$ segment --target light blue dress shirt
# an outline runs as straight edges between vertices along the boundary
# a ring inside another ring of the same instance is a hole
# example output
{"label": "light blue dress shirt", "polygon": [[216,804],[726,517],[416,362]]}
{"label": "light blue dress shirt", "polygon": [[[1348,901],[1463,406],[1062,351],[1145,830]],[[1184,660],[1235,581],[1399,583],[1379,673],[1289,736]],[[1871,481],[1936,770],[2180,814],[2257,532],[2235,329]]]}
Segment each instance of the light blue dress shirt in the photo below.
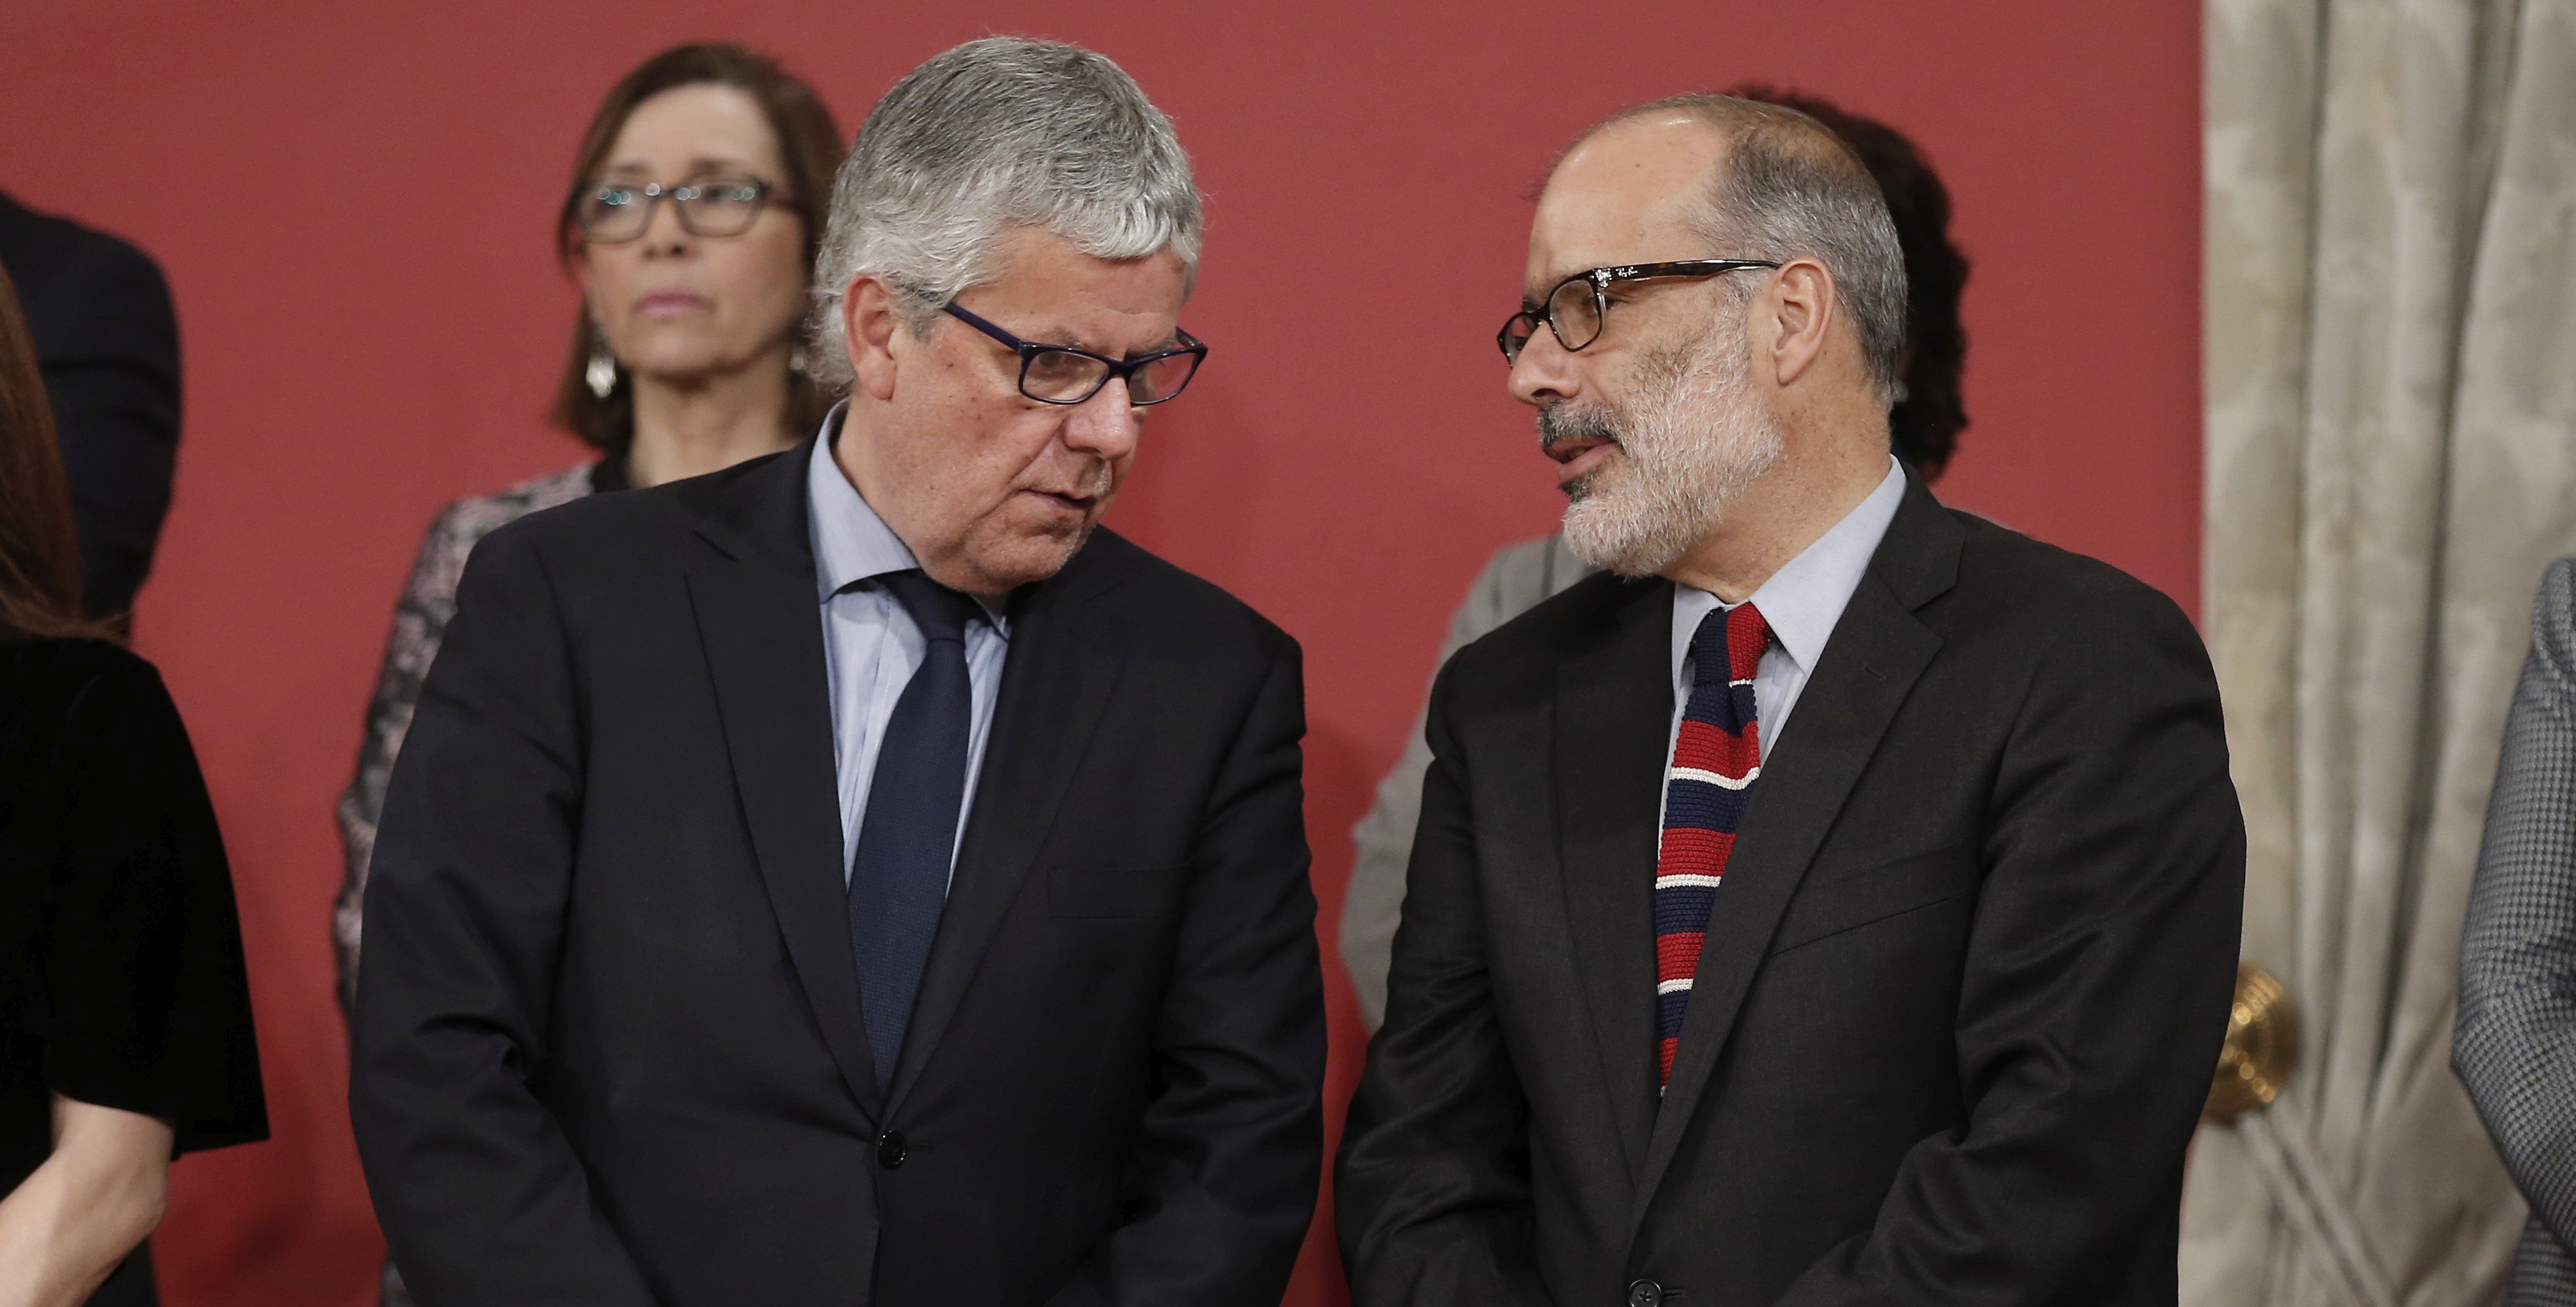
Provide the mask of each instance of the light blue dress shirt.
{"label": "light blue dress shirt", "polygon": [[[815,561],[830,694],[843,846],[842,868],[846,885],[855,856],[878,753],[897,700],[925,657],[926,643],[909,613],[875,578],[919,567],[913,553],[868,505],[832,457],[844,410],[835,408],[815,445],[808,476],[809,528]],[[985,615],[966,626],[966,658],[973,697],[965,797],[959,816],[959,836],[971,811],[1009,643],[1008,621],[995,604],[979,599]]]}
{"label": "light blue dress shirt", "polygon": [[[1907,478],[1891,456],[1890,469],[1879,485],[1841,520],[1770,577],[1750,598],[1772,631],[1775,639],[1760,661],[1755,680],[1757,747],[1765,759],[1778,744],[1792,711],[1843,612],[1891,524],[1904,495]],[[1691,651],[1693,636],[1708,613],[1728,607],[1713,593],[1677,584],[1673,609],[1671,662],[1676,696],[1665,758],[1670,759],[1695,671]]]}

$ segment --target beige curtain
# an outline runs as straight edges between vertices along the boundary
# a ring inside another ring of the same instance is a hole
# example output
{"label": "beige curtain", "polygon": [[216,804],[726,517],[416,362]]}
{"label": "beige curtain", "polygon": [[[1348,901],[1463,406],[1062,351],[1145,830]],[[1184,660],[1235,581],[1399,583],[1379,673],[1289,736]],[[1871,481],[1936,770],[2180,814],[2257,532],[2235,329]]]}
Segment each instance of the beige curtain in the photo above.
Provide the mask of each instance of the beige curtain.
{"label": "beige curtain", "polygon": [[2236,1125],[2202,1130],[2186,1195],[2182,1302],[2199,1307],[2445,1307],[2496,1302],[2524,1211],[2448,1065],[2458,935],[2506,708],[2525,645],[2528,604],[2545,560],[2576,546],[2576,0],[2206,0],[2206,456],[2204,620],[2223,689],[2251,844],[2244,957],[2280,978],[2301,1010],[2305,1054],[2281,1099]]}

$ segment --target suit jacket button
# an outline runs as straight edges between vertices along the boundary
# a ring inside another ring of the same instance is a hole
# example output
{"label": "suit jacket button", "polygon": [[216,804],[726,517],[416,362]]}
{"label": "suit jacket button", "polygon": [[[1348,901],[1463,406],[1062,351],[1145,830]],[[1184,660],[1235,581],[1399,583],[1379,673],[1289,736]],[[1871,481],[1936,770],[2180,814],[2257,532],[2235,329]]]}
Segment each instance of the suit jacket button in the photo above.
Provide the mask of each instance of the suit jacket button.
{"label": "suit jacket button", "polygon": [[887,1131],[881,1135],[877,1143],[877,1158],[883,1168],[890,1170],[899,1168],[905,1161],[907,1156],[905,1139],[901,1133],[896,1131]]}
{"label": "suit jacket button", "polygon": [[1626,1301],[1628,1307],[1661,1307],[1665,1294],[1662,1286],[1650,1279],[1639,1278],[1628,1286]]}

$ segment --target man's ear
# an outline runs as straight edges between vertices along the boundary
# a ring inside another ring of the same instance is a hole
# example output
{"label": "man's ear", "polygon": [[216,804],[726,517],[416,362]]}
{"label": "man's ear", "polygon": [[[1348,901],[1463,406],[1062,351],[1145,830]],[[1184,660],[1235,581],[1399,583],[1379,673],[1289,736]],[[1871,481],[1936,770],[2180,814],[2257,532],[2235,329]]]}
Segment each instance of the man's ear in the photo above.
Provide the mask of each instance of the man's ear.
{"label": "man's ear", "polygon": [[1829,271],[1812,256],[1790,260],[1775,273],[1765,299],[1773,315],[1770,360],[1778,386],[1790,386],[1824,355],[1830,328],[1839,311],[1838,296]]}
{"label": "man's ear", "polygon": [[894,293],[874,277],[855,278],[843,296],[840,307],[850,360],[857,384],[881,402],[893,399],[898,369],[897,338],[905,329]]}

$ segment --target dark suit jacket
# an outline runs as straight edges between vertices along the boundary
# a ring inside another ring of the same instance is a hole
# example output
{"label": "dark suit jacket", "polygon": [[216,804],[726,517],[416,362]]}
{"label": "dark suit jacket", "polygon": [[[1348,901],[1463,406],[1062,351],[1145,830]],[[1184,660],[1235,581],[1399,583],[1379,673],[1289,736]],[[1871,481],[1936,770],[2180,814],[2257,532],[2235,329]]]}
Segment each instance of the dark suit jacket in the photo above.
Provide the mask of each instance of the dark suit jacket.
{"label": "dark suit jacket", "polygon": [[847,922],[824,648],[804,504],[810,446],[662,489],[586,499],[504,526],[478,545],[391,783],[367,896],[350,1099],[371,1191],[397,1263],[424,1307],[514,1303],[911,1307],[915,1304],[1277,1303],[1308,1224],[1320,1173],[1324,1027],[1301,809],[1302,692],[1296,643],[1236,600],[1103,530],[1055,577],[1014,596],[1012,640],[971,817],[900,1065],[872,1066]]}
{"label": "dark suit jacket", "polygon": [[83,606],[92,618],[126,613],[145,579],[170,500],[180,425],[180,365],[175,317],[167,284],[149,256],[124,241],[59,217],[31,212],[0,192],[0,258],[25,310],[56,425],[71,493],[82,566]]}
{"label": "dark suit jacket", "polygon": [[1341,1241],[1360,1307],[1831,1304],[2172,1304],[2182,1162],[2225,1027],[2237,952],[2244,848],[2212,674],[2194,630],[2170,601],[2112,569],[1941,508],[1914,480],[1749,800],[1710,923],[1670,1087],[1657,1103],[1651,891],[1670,710],[1670,582],[1593,577],[1460,652],[1444,670],[1429,708],[1430,767],[1388,1001],[1349,1120],[1336,1189]]}

